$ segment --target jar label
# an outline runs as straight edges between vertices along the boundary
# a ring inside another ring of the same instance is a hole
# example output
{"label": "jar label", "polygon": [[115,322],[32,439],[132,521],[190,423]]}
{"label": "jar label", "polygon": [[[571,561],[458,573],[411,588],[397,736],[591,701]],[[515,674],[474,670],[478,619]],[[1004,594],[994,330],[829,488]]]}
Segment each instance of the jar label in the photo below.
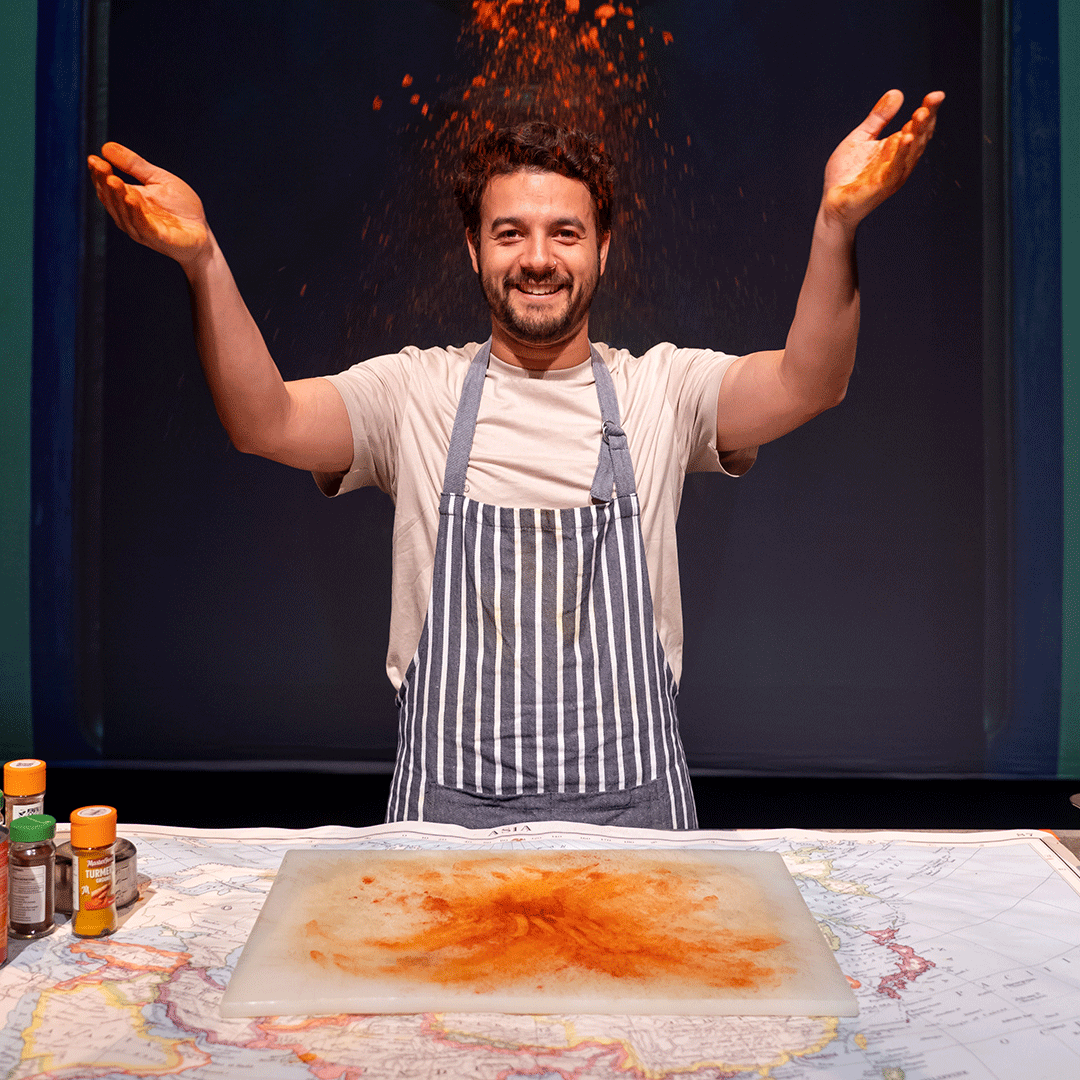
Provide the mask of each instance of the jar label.
{"label": "jar label", "polygon": [[12,925],[32,926],[43,923],[46,919],[48,882],[46,864],[27,866],[9,865],[10,921]]}
{"label": "jar label", "polygon": [[111,907],[115,902],[115,860],[111,851],[103,856],[89,857],[74,855],[73,860],[73,911],[86,910],[98,910]]}
{"label": "jar label", "polygon": [[[9,845],[7,829],[0,829],[0,916],[2,920],[1,925],[6,928],[8,924],[8,877]],[[5,962],[7,957],[7,934],[3,932],[0,936],[0,963]]]}
{"label": "jar label", "polygon": [[12,820],[23,817],[42,813],[44,805],[44,796],[42,795],[22,804],[17,803],[13,801],[12,810]]}

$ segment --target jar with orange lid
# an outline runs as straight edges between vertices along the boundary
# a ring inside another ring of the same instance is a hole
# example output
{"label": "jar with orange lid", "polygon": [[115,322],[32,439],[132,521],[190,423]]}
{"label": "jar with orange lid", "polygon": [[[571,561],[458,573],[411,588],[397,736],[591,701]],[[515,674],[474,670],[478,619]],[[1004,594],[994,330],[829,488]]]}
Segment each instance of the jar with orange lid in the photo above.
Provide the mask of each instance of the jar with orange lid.
{"label": "jar with orange lid", "polygon": [[4,823],[8,827],[15,818],[43,813],[46,782],[46,764],[43,760],[29,758],[10,761],[5,764],[3,769]]}
{"label": "jar with orange lid", "polygon": [[116,910],[114,845],[116,838],[117,812],[112,806],[86,806],[71,813],[72,885],[72,932],[78,937],[98,937],[114,932],[117,922]]}

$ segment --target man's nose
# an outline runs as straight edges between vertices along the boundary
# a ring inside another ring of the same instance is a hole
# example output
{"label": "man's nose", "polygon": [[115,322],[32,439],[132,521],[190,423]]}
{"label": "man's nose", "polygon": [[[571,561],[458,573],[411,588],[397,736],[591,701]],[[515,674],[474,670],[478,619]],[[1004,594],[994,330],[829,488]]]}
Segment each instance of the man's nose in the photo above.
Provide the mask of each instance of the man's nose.
{"label": "man's nose", "polygon": [[549,241],[546,237],[537,235],[530,237],[523,250],[521,260],[523,268],[527,269],[535,273],[539,273],[551,270],[554,266],[554,259],[552,255]]}

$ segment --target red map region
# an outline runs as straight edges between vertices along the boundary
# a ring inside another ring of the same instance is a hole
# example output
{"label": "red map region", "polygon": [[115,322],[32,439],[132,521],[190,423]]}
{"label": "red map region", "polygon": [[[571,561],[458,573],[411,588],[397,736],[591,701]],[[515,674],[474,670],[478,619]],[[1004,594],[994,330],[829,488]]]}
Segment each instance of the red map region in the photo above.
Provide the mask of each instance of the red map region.
{"label": "red map region", "polygon": [[877,988],[877,992],[895,999],[899,999],[901,990],[905,989],[909,982],[936,966],[932,961],[917,955],[911,947],[893,943],[897,931],[893,928],[876,931],[866,931],[875,942],[886,947],[898,955],[898,972],[882,977]]}

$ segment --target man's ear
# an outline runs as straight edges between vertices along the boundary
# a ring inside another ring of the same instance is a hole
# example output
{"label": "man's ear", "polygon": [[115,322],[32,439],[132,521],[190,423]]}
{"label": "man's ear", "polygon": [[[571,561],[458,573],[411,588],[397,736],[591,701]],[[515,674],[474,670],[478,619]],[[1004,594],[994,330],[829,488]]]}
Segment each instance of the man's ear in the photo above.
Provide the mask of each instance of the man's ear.
{"label": "man's ear", "polygon": [[475,235],[466,229],[466,240],[472,265],[475,273],[479,274],[479,264],[477,243]]}
{"label": "man's ear", "polygon": [[611,236],[610,230],[600,238],[599,250],[600,275],[604,274]]}

